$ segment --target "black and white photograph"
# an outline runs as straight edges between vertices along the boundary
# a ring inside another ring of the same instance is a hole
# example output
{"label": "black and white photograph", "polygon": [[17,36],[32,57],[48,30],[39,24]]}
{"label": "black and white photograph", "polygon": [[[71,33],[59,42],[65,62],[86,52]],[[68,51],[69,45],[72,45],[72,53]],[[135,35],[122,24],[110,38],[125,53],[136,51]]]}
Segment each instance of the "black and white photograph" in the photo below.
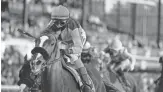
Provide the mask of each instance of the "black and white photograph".
{"label": "black and white photograph", "polygon": [[1,60],[1,92],[163,92],[163,0],[1,0],[1,20],[1,40],[0,44]]}

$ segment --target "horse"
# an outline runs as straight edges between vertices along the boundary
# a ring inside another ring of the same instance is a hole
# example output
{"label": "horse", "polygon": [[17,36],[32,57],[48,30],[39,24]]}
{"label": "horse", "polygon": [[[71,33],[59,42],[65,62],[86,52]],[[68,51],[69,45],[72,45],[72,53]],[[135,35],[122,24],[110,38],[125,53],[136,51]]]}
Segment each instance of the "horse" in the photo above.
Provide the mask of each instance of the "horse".
{"label": "horse", "polygon": [[159,62],[162,66],[161,75],[155,82],[156,86],[156,90],[155,88],[156,92],[162,92],[163,90],[163,56],[159,58]]}
{"label": "horse", "polygon": [[26,86],[22,89],[19,90],[19,92],[28,92],[28,89],[32,87],[32,84],[34,84],[34,80],[32,79],[30,75],[31,71],[30,66],[30,62],[31,61],[27,60],[27,54],[24,58],[24,64],[19,72],[19,79],[20,79],[17,84],[20,86],[22,85],[20,84],[26,84]]}
{"label": "horse", "polygon": [[[130,84],[129,87],[130,85],[129,89],[126,90],[126,85],[122,84],[120,80],[117,78],[121,76],[118,76],[109,69],[111,68],[107,68],[105,65],[107,65],[106,63],[103,67],[101,65],[100,67],[101,61],[100,63],[98,58],[100,57],[96,57],[92,56],[88,53],[85,54],[84,52],[82,56],[82,61],[87,69],[92,71],[87,71],[89,72],[94,72],[92,73],[96,75],[93,75],[97,77],[101,80],[102,78],[103,85],[104,85],[107,92],[139,92],[139,90],[137,86],[136,82],[132,76],[127,73],[124,73],[124,75],[127,80]],[[99,83],[102,81],[97,81],[97,83]],[[102,71],[100,68],[102,67]],[[104,61],[103,63],[104,65]]]}
{"label": "horse", "polygon": [[[98,57],[92,57],[92,55],[88,54],[82,53],[82,57],[81,55],[82,61],[88,72],[91,76],[90,76],[92,80],[93,80],[95,85],[96,85],[96,88],[104,88],[100,91],[100,89],[96,89],[99,90],[97,92],[105,92],[105,89],[106,91],[107,92],[111,92],[109,90],[106,90],[105,85],[103,81],[102,80],[101,74],[99,70],[100,70],[99,67]],[[86,55],[83,55],[84,54]],[[101,85],[98,85],[99,84]],[[99,86],[101,87],[98,87]]]}
{"label": "horse", "polygon": [[163,90],[163,80],[160,76],[155,82],[156,85],[155,92],[162,92]]}
{"label": "horse", "polygon": [[[136,82],[133,77],[133,76],[126,72],[123,72],[123,76],[116,73],[114,70],[110,69],[108,65],[107,65],[105,66],[104,67],[102,73],[103,77],[103,79],[105,86],[106,90],[108,90],[112,92],[140,92],[140,90]],[[125,78],[122,78],[123,77]]]}
{"label": "horse", "polygon": [[22,67],[19,72],[19,82],[18,80],[17,85],[21,86],[20,87],[19,90],[19,92],[30,92],[28,91],[33,92],[40,92],[39,88],[40,90],[40,83],[41,77],[40,79],[39,75],[32,74],[32,70],[31,65],[32,60],[30,59],[29,61],[27,58],[27,54],[24,58],[24,63]]}
{"label": "horse", "polygon": [[[41,88],[42,92],[81,92],[80,86],[79,85],[75,79],[72,73],[69,72],[64,66],[66,60],[63,58],[63,54],[59,49],[59,44],[58,46],[59,41],[57,36],[53,33],[50,33],[40,37],[45,38],[45,39],[37,41],[35,42],[38,42],[38,45],[31,51],[33,55],[35,55],[36,59],[32,61],[34,62],[32,63],[42,62],[41,71],[42,69],[41,76]],[[87,68],[89,74],[93,81],[95,89],[95,92],[106,92],[105,86],[104,85],[102,81],[97,74],[94,74],[98,72],[91,72],[93,71]]]}

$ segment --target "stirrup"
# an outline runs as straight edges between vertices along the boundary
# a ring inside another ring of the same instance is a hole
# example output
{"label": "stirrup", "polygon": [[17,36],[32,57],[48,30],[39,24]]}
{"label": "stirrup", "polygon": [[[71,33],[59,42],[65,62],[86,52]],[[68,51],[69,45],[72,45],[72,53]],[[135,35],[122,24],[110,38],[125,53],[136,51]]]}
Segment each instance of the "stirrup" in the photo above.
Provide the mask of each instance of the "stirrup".
{"label": "stirrup", "polygon": [[92,89],[91,85],[87,84],[83,84],[81,87],[82,92],[94,92]]}
{"label": "stirrup", "polygon": [[[88,91],[89,92],[95,92],[95,88],[92,80],[89,75],[88,77],[88,81],[85,81],[83,80],[82,90],[84,87],[88,87],[91,91]],[[86,91],[86,92],[87,92],[87,91]]]}

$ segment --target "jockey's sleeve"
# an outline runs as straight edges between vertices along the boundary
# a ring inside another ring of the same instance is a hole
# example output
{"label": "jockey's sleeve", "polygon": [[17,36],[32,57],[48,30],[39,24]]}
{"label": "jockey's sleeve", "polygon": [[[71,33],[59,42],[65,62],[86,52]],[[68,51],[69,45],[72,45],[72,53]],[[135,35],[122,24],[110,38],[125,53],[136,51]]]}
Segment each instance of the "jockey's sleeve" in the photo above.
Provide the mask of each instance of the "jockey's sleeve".
{"label": "jockey's sleeve", "polygon": [[127,49],[124,50],[124,55],[128,58],[133,65],[136,63],[136,60],[134,56],[127,51]]}
{"label": "jockey's sleeve", "polygon": [[78,54],[82,53],[83,46],[85,42],[86,38],[86,35],[84,30],[80,27],[81,28],[75,28],[72,32],[71,30],[71,35],[73,43],[73,45],[69,48],[67,49],[71,52],[68,54]]}

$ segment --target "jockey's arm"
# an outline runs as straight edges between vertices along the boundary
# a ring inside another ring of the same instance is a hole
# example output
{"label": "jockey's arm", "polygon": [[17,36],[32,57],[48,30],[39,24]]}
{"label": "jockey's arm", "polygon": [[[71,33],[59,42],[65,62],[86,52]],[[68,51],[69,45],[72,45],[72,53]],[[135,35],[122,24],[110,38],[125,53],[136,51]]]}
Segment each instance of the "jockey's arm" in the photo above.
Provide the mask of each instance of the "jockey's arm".
{"label": "jockey's arm", "polygon": [[86,37],[85,33],[81,33],[81,31],[79,30],[85,31],[81,28],[78,28],[74,29],[72,32],[71,30],[71,35],[73,43],[73,45],[67,49],[68,51],[67,55],[68,54],[81,54],[82,53],[83,45],[85,42]]}
{"label": "jockey's arm", "polygon": [[[131,67],[134,68],[136,61],[135,57],[127,51],[127,48],[124,52],[124,55],[128,58],[131,63]],[[132,68],[131,70],[133,70]]]}

